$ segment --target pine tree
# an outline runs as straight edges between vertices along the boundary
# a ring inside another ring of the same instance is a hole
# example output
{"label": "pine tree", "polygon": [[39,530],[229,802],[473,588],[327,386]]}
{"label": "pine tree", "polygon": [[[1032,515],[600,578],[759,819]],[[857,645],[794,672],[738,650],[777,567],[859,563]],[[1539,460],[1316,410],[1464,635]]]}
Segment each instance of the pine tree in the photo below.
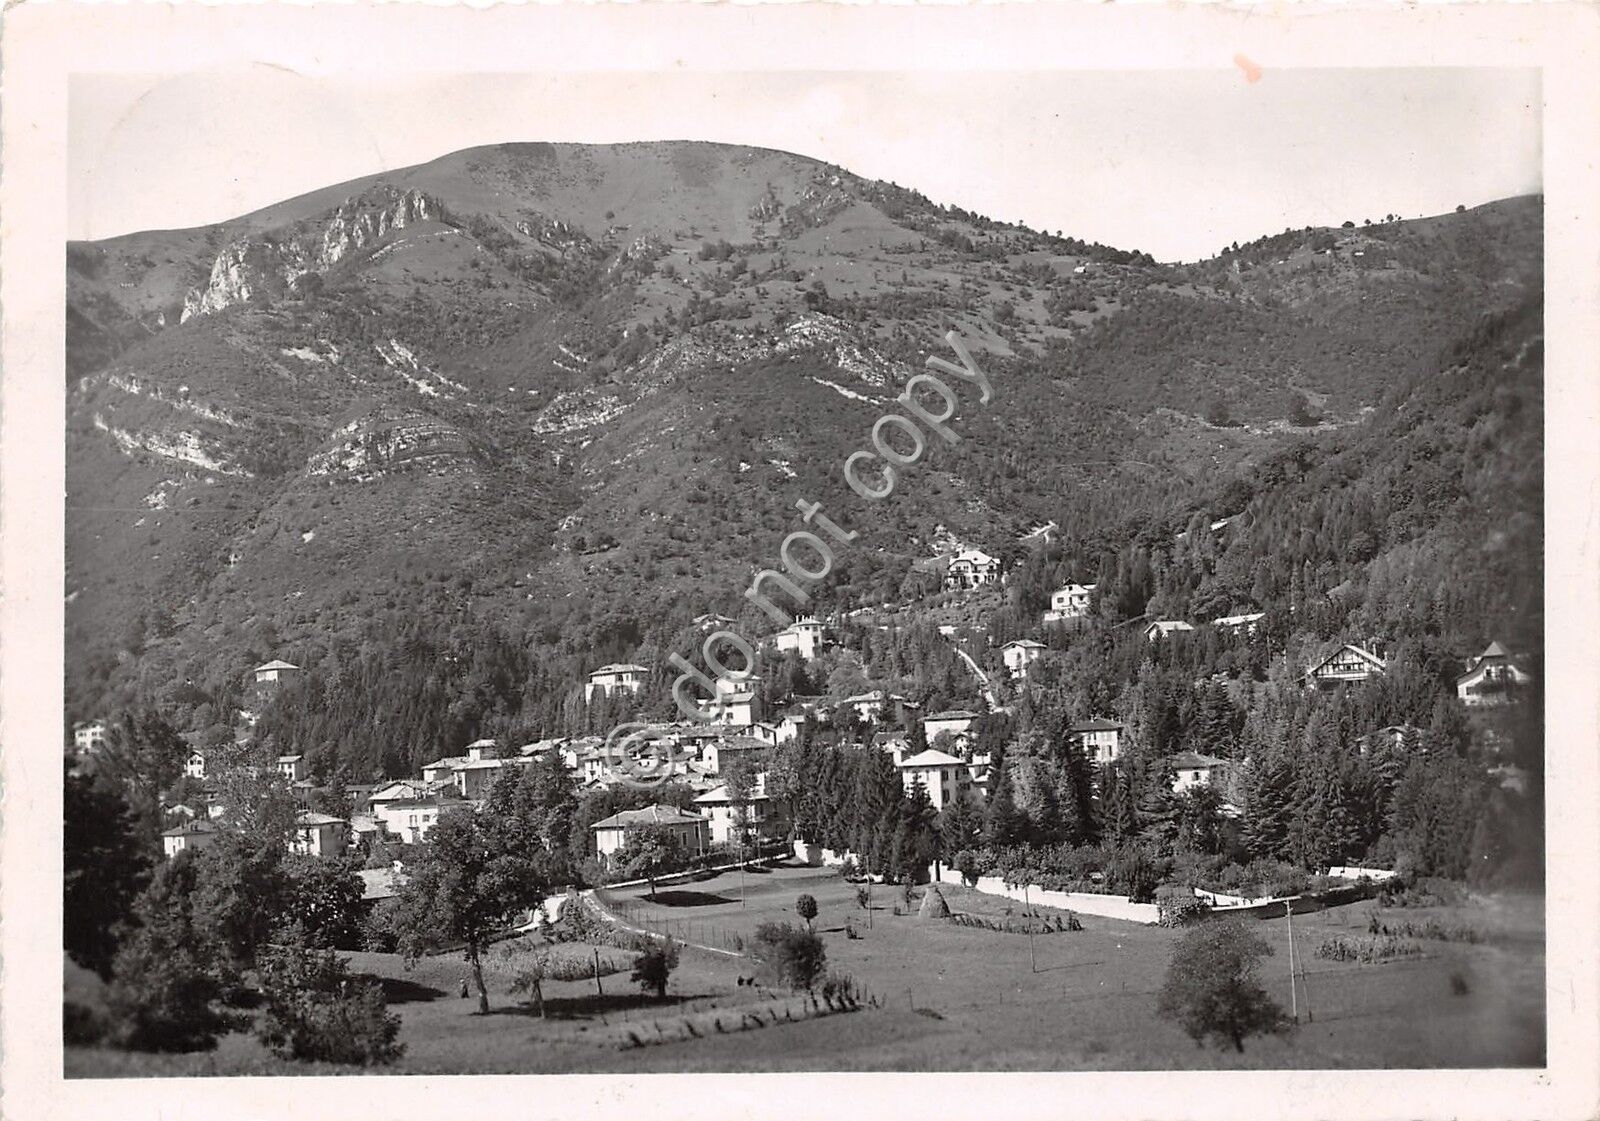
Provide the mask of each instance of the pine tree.
{"label": "pine tree", "polygon": [[1025,823],[1017,808],[1014,800],[1009,770],[1002,756],[992,769],[992,784],[986,808],[983,834],[985,843],[997,848],[1013,845],[1021,840]]}

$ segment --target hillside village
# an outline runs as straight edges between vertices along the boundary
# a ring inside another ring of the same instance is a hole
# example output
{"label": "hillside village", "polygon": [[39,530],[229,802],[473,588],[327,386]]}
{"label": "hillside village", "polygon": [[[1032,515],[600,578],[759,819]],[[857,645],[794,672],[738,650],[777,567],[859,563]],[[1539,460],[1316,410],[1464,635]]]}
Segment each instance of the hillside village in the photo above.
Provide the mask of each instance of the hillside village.
{"label": "hillside village", "polygon": [[[398,1037],[427,1071],[593,1069],[595,1047],[722,1055],[730,1024],[812,1042],[793,1061],[832,1070],[841,1040],[891,1066],[901,1043],[968,1070],[967,1029],[1046,1066],[1160,1065],[1184,1039],[1141,985],[1190,933],[1268,917],[1310,924],[1350,1014],[1324,1055],[1383,1067],[1368,966],[1405,955],[1415,998],[1493,1059],[1540,1060],[1543,983],[1476,927],[1446,954],[1416,945],[1452,925],[1346,930],[1352,903],[1467,909],[1466,892],[1540,892],[1544,856],[1542,200],[1524,197],[1436,216],[1283,231],[1187,265],[1000,222],[800,156],[723,144],[499,145],[315,193],[226,223],[69,246],[65,934],[73,1060],[98,1073],[135,1051],[203,1055],[247,1019],[260,1040],[249,1061],[394,1064]],[[995,384],[992,402],[960,401],[960,440],[930,440],[887,502],[846,489],[838,470],[948,331],[967,342]],[[745,594],[820,503],[853,544],[778,619]],[[1469,959],[1517,991],[1517,1013],[1486,1027],[1490,997],[1448,977]],[[726,630],[751,636],[761,656],[745,677],[711,666],[707,642]],[[1034,977],[1038,939],[1071,958],[1084,987]],[[485,1014],[492,997],[535,1015],[544,1049]],[[709,669],[690,690],[714,719],[684,719],[675,657]],[[708,1002],[640,1035],[619,1014]],[[615,949],[635,956],[639,1000],[617,994]],[[885,1028],[809,1027],[811,1019],[865,1010]],[[1016,1040],[1017,1022],[1038,1026],[1053,1050]],[[1031,993],[1026,1017],[983,1002]],[[1269,1066],[1300,1062],[1275,1035]]]}

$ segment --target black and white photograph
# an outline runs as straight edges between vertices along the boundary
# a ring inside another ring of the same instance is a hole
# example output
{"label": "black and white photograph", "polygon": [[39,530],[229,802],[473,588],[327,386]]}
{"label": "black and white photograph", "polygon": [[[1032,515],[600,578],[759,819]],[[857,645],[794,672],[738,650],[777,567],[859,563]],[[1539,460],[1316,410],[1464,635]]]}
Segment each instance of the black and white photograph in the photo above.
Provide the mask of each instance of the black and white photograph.
{"label": "black and white photograph", "polygon": [[[1552,1064],[1551,865],[1549,790],[1592,774],[1593,730],[1556,734],[1557,682],[1593,681],[1593,666],[1557,665],[1546,635],[1578,601],[1548,594],[1546,308],[1548,90],[1537,65],[1295,65],[1233,52],[1198,69],[759,68],[318,74],[264,64],[64,74],[60,434],[59,743],[27,745],[31,784],[60,784],[60,816],[23,844],[60,852],[60,940],[35,967],[61,973],[59,1076],[67,1082],[361,1076],[1313,1071],[1543,1071]],[[370,1116],[407,1115],[405,1083],[390,1082],[361,1100]]]}

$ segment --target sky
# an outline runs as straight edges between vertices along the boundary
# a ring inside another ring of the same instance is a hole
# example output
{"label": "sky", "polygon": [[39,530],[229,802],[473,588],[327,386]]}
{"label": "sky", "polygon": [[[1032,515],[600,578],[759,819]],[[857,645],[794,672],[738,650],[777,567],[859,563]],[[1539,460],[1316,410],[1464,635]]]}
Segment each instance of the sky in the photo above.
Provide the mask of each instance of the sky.
{"label": "sky", "polygon": [[190,227],[226,219],[322,186],[421,162],[470,146],[513,141],[616,142],[661,139],[724,141],[792,151],[919,190],[933,201],[1170,260],[1210,257],[1225,245],[1294,227],[1433,214],[1541,189],[1540,83],[1537,71],[1496,69],[1268,70],[1251,77],[1243,69],[1178,71],[440,74],[360,83],[313,78],[259,64],[247,69],[168,75],[74,75],[69,83],[68,217],[70,237],[94,239],[145,229]]}

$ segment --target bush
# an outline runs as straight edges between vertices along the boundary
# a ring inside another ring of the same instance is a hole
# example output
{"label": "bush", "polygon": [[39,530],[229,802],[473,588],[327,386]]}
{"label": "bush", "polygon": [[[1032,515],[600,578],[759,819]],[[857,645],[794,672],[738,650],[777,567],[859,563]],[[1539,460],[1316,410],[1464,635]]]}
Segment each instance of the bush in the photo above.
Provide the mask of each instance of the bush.
{"label": "bush", "polygon": [[753,953],[764,979],[771,985],[786,984],[793,990],[810,990],[822,975],[826,965],[826,954],[823,940],[813,932],[795,927],[787,923],[764,922],[756,928]]}
{"label": "bush", "polygon": [[1159,925],[1167,927],[1184,927],[1202,920],[1210,909],[1205,901],[1195,896],[1190,888],[1174,885],[1164,885],[1156,891]]}
{"label": "bush", "polygon": [[1392,936],[1379,934],[1360,938],[1335,937],[1326,940],[1314,950],[1317,957],[1335,961],[1354,961],[1368,964],[1421,955],[1421,947],[1414,942]]}
{"label": "bush", "polygon": [[350,977],[346,960],[329,951],[292,947],[275,948],[264,955],[260,965],[266,1007],[255,1034],[276,1053],[287,1058],[367,1065],[392,1061],[404,1051],[397,1039],[401,1020],[388,1012],[380,984]]}
{"label": "bush", "polygon": [[116,956],[107,1002],[113,1026],[110,1038],[119,1046],[138,1051],[177,1052],[212,1049],[227,1024],[211,1004],[218,994],[217,982],[190,946],[172,943],[150,927],[141,928]]}
{"label": "bush", "polygon": [[1211,1035],[1221,1044],[1230,1042],[1242,1053],[1244,1038],[1254,1034],[1285,1031],[1288,1019],[1255,978],[1256,968],[1261,958],[1274,952],[1264,940],[1233,920],[1202,925],[1186,933],[1175,946],[1169,968],[1158,998],[1158,1012],[1164,1017],[1176,1020],[1199,1046]]}
{"label": "bush", "polygon": [[800,918],[805,921],[809,930],[818,913],[818,906],[814,897],[807,893],[801,893],[796,900],[795,909]]}
{"label": "bush", "polygon": [[653,990],[659,999],[664,999],[671,972],[676,968],[679,960],[677,946],[669,940],[664,943],[656,943],[642,951],[634,960],[631,980],[647,991]]}

